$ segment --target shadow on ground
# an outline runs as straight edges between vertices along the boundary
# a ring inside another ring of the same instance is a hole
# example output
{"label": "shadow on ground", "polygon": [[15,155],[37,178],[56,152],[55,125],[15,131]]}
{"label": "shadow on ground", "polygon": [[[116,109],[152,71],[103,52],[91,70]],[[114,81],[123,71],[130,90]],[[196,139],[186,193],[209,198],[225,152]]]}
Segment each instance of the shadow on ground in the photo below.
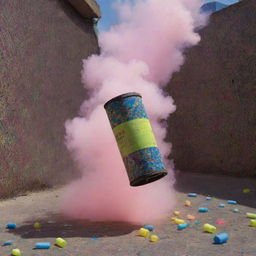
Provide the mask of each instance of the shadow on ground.
{"label": "shadow on ground", "polygon": [[[251,207],[256,208],[256,179],[250,178],[223,176],[206,175],[194,173],[182,172],[176,172],[175,176],[176,180],[175,189],[180,192],[187,193],[193,192],[207,196],[209,195],[225,200],[236,200],[239,204]],[[249,193],[243,193],[243,189],[248,188],[251,190]]]}
{"label": "shadow on ground", "polygon": [[[109,237],[114,236],[118,236],[128,234],[135,230],[139,229],[139,226],[124,222],[92,222],[88,220],[71,220],[65,219],[59,215],[53,215],[51,214],[43,219],[36,219],[26,222],[21,226],[13,230],[9,230],[9,232],[15,235],[18,235],[23,238],[47,238],[51,237],[55,238],[60,236],[64,238],[72,237],[86,237],[97,238],[107,236]],[[40,222],[42,226],[40,230],[36,230],[33,226],[35,222]]]}

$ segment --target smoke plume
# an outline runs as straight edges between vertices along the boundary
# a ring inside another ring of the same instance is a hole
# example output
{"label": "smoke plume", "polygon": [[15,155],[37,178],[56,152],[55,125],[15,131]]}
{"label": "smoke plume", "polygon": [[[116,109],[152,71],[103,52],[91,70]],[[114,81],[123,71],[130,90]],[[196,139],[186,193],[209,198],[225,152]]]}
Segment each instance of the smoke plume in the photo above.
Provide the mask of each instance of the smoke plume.
{"label": "smoke plume", "polygon": [[[184,61],[183,50],[198,43],[201,39],[194,29],[204,24],[205,18],[198,12],[202,2],[198,0],[137,0],[120,2],[116,6],[120,16],[120,24],[112,26],[110,31],[99,33],[100,55],[94,55],[83,61],[82,80],[90,98],[83,103],[80,110],[80,116],[66,122],[66,144],[82,173],[82,178],[74,181],[69,185],[62,200],[62,208],[65,215],[73,218],[88,219],[94,221],[124,221],[142,224],[161,220],[169,215],[175,204],[175,193],[173,187],[174,180],[172,169],[167,159],[171,149],[171,144],[164,141],[166,134],[167,126],[165,121],[176,108],[171,97],[163,93],[163,89],[174,72],[178,71]],[[141,94],[163,158],[170,173],[167,177],[155,182],[139,187],[130,187],[128,177],[103,106],[105,102],[114,97],[126,92],[137,92]]]}

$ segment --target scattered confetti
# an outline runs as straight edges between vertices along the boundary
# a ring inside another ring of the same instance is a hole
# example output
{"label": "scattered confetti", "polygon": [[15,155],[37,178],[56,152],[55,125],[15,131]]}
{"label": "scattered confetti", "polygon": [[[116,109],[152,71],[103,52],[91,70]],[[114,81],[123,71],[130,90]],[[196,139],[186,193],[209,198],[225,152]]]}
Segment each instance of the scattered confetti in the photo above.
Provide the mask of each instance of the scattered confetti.
{"label": "scattered confetti", "polygon": [[174,215],[177,216],[181,215],[180,214],[180,211],[174,211]]}
{"label": "scattered confetti", "polygon": [[188,214],[187,217],[187,219],[192,221],[195,220],[195,216],[193,215]]}
{"label": "scattered confetti", "polygon": [[192,205],[191,201],[187,200],[186,200],[184,204],[186,206],[190,207]]}
{"label": "scattered confetti", "polygon": [[217,225],[224,225],[225,224],[224,220],[218,219],[216,222]]}

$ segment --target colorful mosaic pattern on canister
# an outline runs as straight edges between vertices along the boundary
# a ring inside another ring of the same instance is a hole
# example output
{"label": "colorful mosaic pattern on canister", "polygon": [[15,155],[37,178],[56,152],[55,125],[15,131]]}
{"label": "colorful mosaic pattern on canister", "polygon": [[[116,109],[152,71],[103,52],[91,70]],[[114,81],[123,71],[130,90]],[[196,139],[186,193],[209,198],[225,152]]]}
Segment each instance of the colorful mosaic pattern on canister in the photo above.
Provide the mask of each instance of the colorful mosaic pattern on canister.
{"label": "colorful mosaic pattern on canister", "polygon": [[153,181],[159,179],[167,174],[167,172],[161,158],[160,152],[157,146],[153,132],[140,95],[136,93],[127,93],[114,98],[106,103],[104,106],[108,115],[119,149],[124,162],[131,185],[134,186],[142,185]]}

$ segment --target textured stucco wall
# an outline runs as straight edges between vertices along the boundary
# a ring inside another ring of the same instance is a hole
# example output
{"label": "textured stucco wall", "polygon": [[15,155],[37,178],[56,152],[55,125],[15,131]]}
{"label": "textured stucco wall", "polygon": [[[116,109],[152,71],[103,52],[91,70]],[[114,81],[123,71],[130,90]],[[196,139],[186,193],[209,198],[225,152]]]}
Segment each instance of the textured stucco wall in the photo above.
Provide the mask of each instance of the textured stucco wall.
{"label": "textured stucco wall", "polygon": [[80,81],[81,77],[80,72],[82,68],[82,60],[89,55],[98,51],[97,39],[93,27],[93,21],[82,17],[71,5],[67,0],[0,0],[0,7],[0,147],[0,196],[15,194],[21,190],[44,186],[44,184],[53,184],[60,181],[71,172],[72,162],[64,144],[64,121],[75,116],[83,99],[86,95]]}
{"label": "textured stucco wall", "polygon": [[174,160],[177,169],[185,171],[199,171],[205,173],[220,173],[247,176],[256,176],[256,22],[256,0],[244,0],[239,3],[215,13],[211,17],[209,25],[200,32],[202,39],[199,45],[187,51],[186,56],[186,61],[180,72],[175,74],[171,80],[168,89],[177,104],[177,111],[169,118],[169,138],[173,145],[173,152],[171,156]]}

